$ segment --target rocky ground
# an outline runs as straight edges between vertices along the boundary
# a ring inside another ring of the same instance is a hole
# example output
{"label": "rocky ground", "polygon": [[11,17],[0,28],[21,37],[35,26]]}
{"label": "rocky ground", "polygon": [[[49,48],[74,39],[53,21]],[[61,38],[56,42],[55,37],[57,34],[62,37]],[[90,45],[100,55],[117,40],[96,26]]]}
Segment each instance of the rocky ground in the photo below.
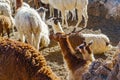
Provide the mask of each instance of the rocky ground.
{"label": "rocky ground", "polygon": [[[116,46],[120,39],[120,27],[119,22],[117,22],[111,19],[111,20],[102,19],[99,17],[89,17],[88,25],[86,29],[81,32],[86,33],[93,33],[97,34],[101,33],[105,34],[110,38],[111,42],[112,45],[115,46]],[[42,53],[45,57],[48,63],[51,67],[54,72],[60,77],[63,79],[61,80],[66,80],[67,75],[67,71],[64,65],[64,62],[61,54],[61,50],[59,46],[56,42],[52,41],[51,42],[51,43],[48,48],[46,48],[40,51],[42,52]],[[101,55],[95,55],[96,59],[99,58],[104,58],[104,59],[108,58],[114,54],[115,53],[115,49],[112,49],[112,50],[105,53]],[[77,22],[69,22],[72,24],[69,24],[69,28],[63,30],[67,33],[71,32],[73,30],[74,26],[74,24]],[[77,28],[80,29],[80,27]],[[82,26],[81,24],[80,26]]]}
{"label": "rocky ground", "polygon": [[[96,6],[98,7],[93,6],[95,7],[92,7],[92,10],[90,7],[88,11],[89,13],[89,17],[88,24],[86,29],[81,32],[86,33],[93,33],[97,34],[102,33],[107,35],[110,39],[112,45],[114,46],[118,45],[117,44],[120,40],[120,25],[119,20],[114,20],[113,18],[107,19],[106,20],[104,15],[106,10],[101,6]],[[61,54],[61,50],[58,44],[56,43],[58,42],[51,41],[50,45],[48,46],[50,47],[45,48],[41,50],[40,50],[45,57],[48,64],[57,75],[63,79],[61,80],[68,80],[66,79],[67,75],[67,71],[64,65],[64,63],[63,58]],[[95,55],[95,58],[99,58],[100,57],[105,59],[105,58],[109,57],[109,56],[114,54],[115,50],[116,49],[112,49],[112,50],[105,53],[101,55]],[[77,21],[70,21],[69,19],[69,27],[67,28],[63,28],[66,33],[68,33],[72,31]],[[80,29],[80,27],[84,25],[84,20],[83,20],[81,25],[79,25],[78,29]],[[93,16],[98,13],[99,13],[100,13],[99,16]],[[96,13],[95,9],[99,10]]]}

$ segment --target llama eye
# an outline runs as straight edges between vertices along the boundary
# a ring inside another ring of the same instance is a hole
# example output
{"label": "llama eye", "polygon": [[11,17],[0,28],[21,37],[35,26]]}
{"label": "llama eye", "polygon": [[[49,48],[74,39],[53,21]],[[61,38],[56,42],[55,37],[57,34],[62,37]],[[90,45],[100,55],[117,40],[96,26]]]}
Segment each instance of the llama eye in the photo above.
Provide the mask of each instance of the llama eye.
{"label": "llama eye", "polygon": [[106,42],[106,46],[107,46],[111,43],[108,42]]}
{"label": "llama eye", "polygon": [[83,46],[79,46],[80,49],[83,49],[85,47]]}
{"label": "llama eye", "polygon": [[86,52],[87,50],[88,54],[91,54],[91,52],[90,48],[86,47]]}

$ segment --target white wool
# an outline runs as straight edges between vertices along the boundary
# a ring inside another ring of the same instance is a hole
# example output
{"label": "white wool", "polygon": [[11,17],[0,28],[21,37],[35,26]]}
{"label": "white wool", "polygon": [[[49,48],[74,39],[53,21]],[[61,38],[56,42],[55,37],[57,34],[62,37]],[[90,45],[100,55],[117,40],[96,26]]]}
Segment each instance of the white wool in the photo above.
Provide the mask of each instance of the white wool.
{"label": "white wool", "polygon": [[53,18],[51,18],[47,20],[46,23],[47,25],[51,25],[53,29],[54,33],[59,33],[57,32],[63,33],[64,33],[64,32],[61,25],[59,21],[57,21],[57,24],[55,24]]}
{"label": "white wool", "polygon": [[49,10],[45,9],[47,8],[41,7],[37,9],[37,11],[39,14],[41,18],[44,22],[46,21],[45,16],[46,18],[46,12]]}
{"label": "white wool", "polygon": [[[72,11],[71,9],[69,13],[69,11],[66,11],[67,17],[68,20],[72,15],[72,21],[75,20],[77,20],[76,16],[76,12],[74,8]],[[71,16],[70,14],[71,13]]]}
{"label": "white wool", "polygon": [[30,5],[25,2],[23,2],[22,6],[30,8]]}
{"label": "white wool", "polygon": [[76,8],[77,10],[78,17],[78,21],[75,27],[78,27],[79,24],[82,20],[82,15],[84,18],[85,22],[85,26],[84,27],[88,26],[87,25],[88,17],[87,10],[88,0],[42,0],[40,1],[46,4],[49,4],[53,7],[61,11],[62,17],[62,27],[64,24],[64,19],[67,27],[68,27],[67,18],[67,16],[65,12],[67,10],[72,10]]}
{"label": "white wool", "polygon": [[[35,47],[35,48],[39,49],[39,45],[43,37],[44,39],[42,40],[46,40],[43,42],[48,43],[48,44],[46,44],[43,46],[47,47],[45,46],[49,44],[49,41],[50,43],[49,36],[49,32],[48,27],[41,19],[39,15],[36,10],[35,10],[31,8],[25,7],[21,7],[20,9],[19,7],[17,14],[15,15],[15,19],[16,27],[20,34],[20,35],[24,35],[26,39],[28,42],[29,43]],[[24,41],[23,37],[20,37],[23,42],[24,42]],[[46,42],[47,40],[48,42]]]}
{"label": "white wool", "polygon": [[10,0],[0,0],[0,2],[4,3],[8,3],[10,6]]}
{"label": "white wool", "polygon": [[110,43],[110,40],[109,39],[106,35],[102,34],[82,34],[84,38],[85,36],[85,41],[88,42],[92,40],[93,40],[94,43],[91,45],[91,49],[92,49],[94,54],[98,54],[103,53],[111,49],[112,47],[112,45],[110,44],[107,46],[106,47],[106,42]]}
{"label": "white wool", "polygon": [[0,15],[4,15],[9,17],[11,21],[12,25],[13,33],[14,31],[14,24],[15,26],[14,20],[12,16],[12,13],[10,5],[7,3],[0,2]]}

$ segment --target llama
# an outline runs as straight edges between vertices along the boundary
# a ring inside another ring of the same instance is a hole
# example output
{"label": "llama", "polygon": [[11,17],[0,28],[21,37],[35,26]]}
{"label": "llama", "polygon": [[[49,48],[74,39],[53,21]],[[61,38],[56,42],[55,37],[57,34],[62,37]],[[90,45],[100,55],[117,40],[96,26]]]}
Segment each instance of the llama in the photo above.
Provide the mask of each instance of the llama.
{"label": "llama", "polygon": [[[42,21],[40,16],[39,15],[37,11],[32,8],[28,8],[28,7],[23,6],[19,8],[18,8],[17,12],[15,16],[15,21],[16,27],[18,31],[20,34],[20,38],[22,42],[25,42],[25,37],[27,41],[27,42],[32,45],[37,49],[39,50],[39,45],[40,45],[40,48],[47,47],[49,44],[50,43],[49,34],[48,26]],[[20,5],[19,2],[18,4]],[[40,44],[41,43],[41,46]]]}
{"label": "llama", "polygon": [[36,9],[39,14],[41,18],[44,22],[46,21],[45,16],[46,18],[46,12],[49,10],[43,7],[39,7],[41,8]]}
{"label": "llama", "polygon": [[81,54],[82,52],[83,59],[85,60],[89,60],[94,61],[95,59],[93,53],[93,52],[90,47],[93,43],[92,41],[87,44],[86,42],[85,42],[76,48],[78,49]]}
{"label": "llama", "polygon": [[[92,62],[92,64],[91,64],[89,69],[88,72],[84,73],[83,76],[83,80],[119,80],[120,76],[120,72],[119,71],[120,67],[119,63],[120,65],[120,53],[119,55],[120,51],[120,41],[117,46],[117,51],[116,49],[117,54],[114,55],[117,55],[110,60],[111,61],[105,60],[104,61],[99,59],[98,59]],[[117,61],[114,63],[113,60]]]}
{"label": "llama", "polygon": [[37,50],[33,47],[31,45],[20,42],[13,40],[12,40],[5,38],[0,37],[0,56],[1,54],[0,61],[0,80],[60,80],[60,78],[54,73],[53,72],[49,66],[48,66],[46,61],[43,55]]}
{"label": "llama", "polygon": [[64,32],[60,23],[60,22],[59,18],[53,18],[53,17],[49,19],[46,21],[46,24],[51,25],[53,29],[54,33],[55,33],[59,32],[64,33]]}
{"label": "llama", "polygon": [[69,37],[70,42],[74,50],[73,49],[74,53],[76,52],[75,49],[81,42],[78,42],[81,40],[81,36],[85,38],[85,40],[87,43],[92,40],[94,41],[93,45],[91,45],[91,49],[92,49],[94,54],[101,54],[111,49],[112,48],[112,44],[111,46],[110,41],[108,37],[104,34],[89,34],[79,33],[77,34],[73,34],[70,36]]}
{"label": "llama", "polygon": [[77,10],[78,17],[78,21],[76,25],[75,26],[75,27],[79,27],[78,26],[82,19],[82,15],[83,15],[85,22],[84,28],[85,27],[87,26],[88,17],[87,10],[88,0],[42,0],[40,1],[46,4],[49,4],[53,7],[61,11],[62,17],[62,26],[64,26],[64,19],[67,27],[68,27],[67,18],[66,14],[65,13],[66,10],[71,10],[76,8]]}
{"label": "llama", "polygon": [[10,38],[10,34],[11,22],[9,17],[2,15],[0,15],[0,35],[3,36],[3,34],[4,30],[5,30],[9,38]]}
{"label": "llama", "polygon": [[0,0],[0,2],[4,3],[8,3],[10,6],[10,1],[8,0]]}
{"label": "llama", "polygon": [[12,30],[14,35],[14,26],[15,24],[13,16],[12,18],[12,13],[10,5],[7,3],[0,2],[0,15],[8,16],[10,18],[12,25],[11,23],[12,26]]}
{"label": "llama", "polygon": [[[72,20],[77,20],[76,11],[76,9],[71,10],[69,11],[70,10],[66,11],[67,16],[67,20],[68,19],[72,16],[71,20],[74,21]],[[71,16],[70,14],[71,12]]]}
{"label": "llama", "polygon": [[[91,45],[91,49],[93,50],[94,54],[100,54],[105,52],[111,49],[112,48],[112,44],[111,46],[110,41],[108,37],[104,34],[88,34],[82,33],[78,32],[80,33],[75,34],[77,33],[74,34],[73,32],[69,37],[69,39],[71,44],[73,48],[73,52],[75,53],[76,52],[75,49],[78,45],[79,47],[79,45],[81,42],[81,38],[83,38],[84,36],[84,38],[87,43],[92,40],[94,41],[93,45]],[[61,19],[57,18],[51,18],[49,19],[45,22],[49,25],[52,25],[54,33],[55,33],[59,32],[64,33],[64,32],[59,21]]]}
{"label": "llama", "polygon": [[[56,40],[54,41],[58,41],[62,51],[63,58],[67,67],[68,71],[68,77],[69,79],[67,80],[82,80],[82,74],[88,70],[90,63],[91,65],[91,60],[78,58],[77,57],[74,53],[73,54],[71,48],[72,48],[69,42],[68,35],[66,35],[63,33],[57,33],[55,34],[51,34],[51,39]],[[81,45],[82,43],[84,41],[81,41]],[[93,57],[91,55],[89,57]],[[91,59],[93,58],[89,58]]]}

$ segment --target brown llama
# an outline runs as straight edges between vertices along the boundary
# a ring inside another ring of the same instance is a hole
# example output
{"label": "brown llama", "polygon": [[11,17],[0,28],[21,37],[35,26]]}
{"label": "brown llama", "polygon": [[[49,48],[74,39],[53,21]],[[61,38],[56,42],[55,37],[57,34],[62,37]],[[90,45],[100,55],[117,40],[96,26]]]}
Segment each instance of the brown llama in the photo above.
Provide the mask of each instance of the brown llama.
{"label": "brown llama", "polygon": [[15,41],[8,39],[0,37],[0,80],[59,80],[61,79],[57,77],[53,72],[49,66],[48,66],[46,61],[42,54],[33,47],[31,45],[16,41]]}
{"label": "brown llama", "polygon": [[[73,52],[72,54],[72,50],[68,39],[69,35],[65,35],[64,33],[55,33],[57,34],[53,34],[50,36],[51,38],[52,39],[59,42],[60,47],[61,47],[63,58],[67,66],[68,72],[68,77],[69,79],[67,80],[82,80],[82,77],[83,73],[87,71],[89,67],[90,63],[91,65],[91,60],[87,60],[80,58],[78,58]],[[81,39],[81,45],[83,41]],[[89,57],[91,57],[90,55]]]}
{"label": "brown llama", "polygon": [[39,0],[34,0],[34,6],[35,8],[39,8],[40,6],[39,2],[41,1]]}
{"label": "brown llama", "polygon": [[2,15],[0,15],[0,36],[3,36],[4,35],[4,31],[6,31],[8,37],[10,38],[10,28],[12,28],[12,26],[10,18],[6,16]]}
{"label": "brown llama", "polygon": [[16,0],[16,10],[20,7],[22,6],[23,0]]}

